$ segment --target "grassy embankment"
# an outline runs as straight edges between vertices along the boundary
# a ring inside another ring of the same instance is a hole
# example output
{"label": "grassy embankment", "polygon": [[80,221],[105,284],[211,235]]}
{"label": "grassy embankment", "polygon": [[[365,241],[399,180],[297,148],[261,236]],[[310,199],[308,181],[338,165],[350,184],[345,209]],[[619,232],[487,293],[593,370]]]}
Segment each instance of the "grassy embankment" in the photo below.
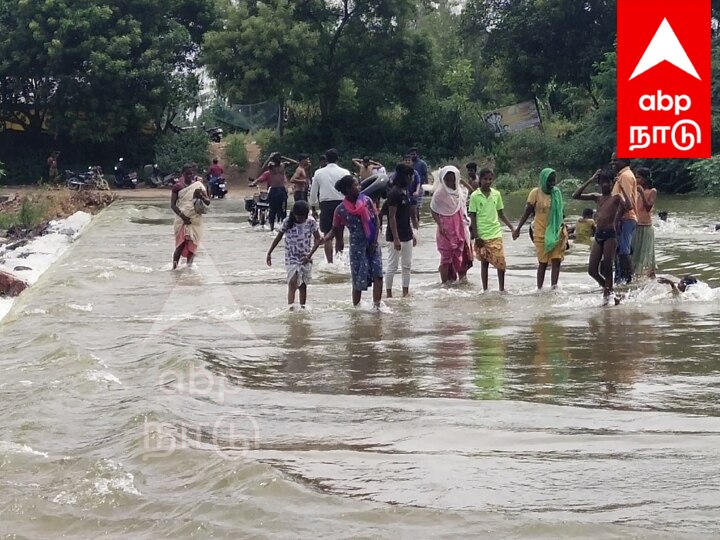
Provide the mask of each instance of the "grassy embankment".
{"label": "grassy embankment", "polygon": [[39,227],[52,220],[65,218],[80,210],[93,213],[109,205],[115,199],[111,192],[96,192],[92,191],[74,192],[64,189],[46,189],[21,194],[12,201],[0,205],[0,230],[6,231],[13,230],[17,233],[21,230],[32,230]]}

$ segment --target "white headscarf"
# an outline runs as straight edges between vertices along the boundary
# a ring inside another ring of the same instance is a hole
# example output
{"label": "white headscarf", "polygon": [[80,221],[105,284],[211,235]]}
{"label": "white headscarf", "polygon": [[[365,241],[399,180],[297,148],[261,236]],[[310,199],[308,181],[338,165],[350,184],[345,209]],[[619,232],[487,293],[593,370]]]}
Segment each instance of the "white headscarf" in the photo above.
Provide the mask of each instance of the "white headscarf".
{"label": "white headscarf", "polygon": [[[467,211],[466,207],[467,195],[467,190],[460,184],[460,171],[454,166],[445,166],[440,171],[440,181],[434,183],[434,191],[430,206],[432,211],[440,215],[447,216],[451,216],[455,214],[459,211],[465,215]],[[451,172],[455,174],[456,184],[456,188],[452,189],[447,186],[445,182],[445,176]]]}

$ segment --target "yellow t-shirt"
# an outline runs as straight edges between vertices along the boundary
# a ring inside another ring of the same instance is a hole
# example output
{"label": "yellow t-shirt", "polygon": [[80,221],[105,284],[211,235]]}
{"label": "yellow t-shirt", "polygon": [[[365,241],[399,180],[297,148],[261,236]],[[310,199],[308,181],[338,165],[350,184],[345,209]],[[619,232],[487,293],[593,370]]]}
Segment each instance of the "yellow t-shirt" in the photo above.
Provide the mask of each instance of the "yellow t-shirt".
{"label": "yellow t-shirt", "polygon": [[535,214],[533,225],[533,234],[535,239],[539,238],[544,239],[548,221],[549,213],[551,206],[551,199],[550,195],[546,194],[538,187],[533,189],[529,194],[527,201],[527,203],[533,205]]}
{"label": "yellow t-shirt", "polygon": [[580,243],[590,245],[592,244],[593,234],[593,229],[595,226],[595,221],[592,219],[584,219],[582,218],[577,221],[575,231],[575,243]]}

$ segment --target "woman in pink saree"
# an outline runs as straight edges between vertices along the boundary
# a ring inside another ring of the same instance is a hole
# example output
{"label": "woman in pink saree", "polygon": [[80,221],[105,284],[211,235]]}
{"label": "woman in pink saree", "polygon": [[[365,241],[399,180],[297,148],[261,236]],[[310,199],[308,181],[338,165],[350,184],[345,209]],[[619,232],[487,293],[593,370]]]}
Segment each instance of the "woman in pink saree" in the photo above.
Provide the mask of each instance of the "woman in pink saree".
{"label": "woman in pink saree", "polygon": [[439,182],[436,183],[434,192],[431,202],[432,215],[437,225],[436,244],[441,257],[439,272],[443,284],[454,282],[458,280],[465,281],[467,272],[472,266],[472,252],[469,225],[470,221],[467,212],[467,191],[460,183],[460,172],[455,166],[447,166],[441,169]]}

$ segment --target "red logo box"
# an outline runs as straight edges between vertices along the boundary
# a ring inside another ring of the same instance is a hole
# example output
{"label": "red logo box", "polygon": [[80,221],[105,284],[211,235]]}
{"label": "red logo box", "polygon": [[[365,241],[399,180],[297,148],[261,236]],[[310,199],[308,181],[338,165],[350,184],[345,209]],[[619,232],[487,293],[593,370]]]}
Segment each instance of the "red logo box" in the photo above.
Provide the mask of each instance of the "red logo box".
{"label": "red logo box", "polygon": [[617,153],[620,158],[707,158],[711,156],[711,13],[710,0],[617,0]]}

